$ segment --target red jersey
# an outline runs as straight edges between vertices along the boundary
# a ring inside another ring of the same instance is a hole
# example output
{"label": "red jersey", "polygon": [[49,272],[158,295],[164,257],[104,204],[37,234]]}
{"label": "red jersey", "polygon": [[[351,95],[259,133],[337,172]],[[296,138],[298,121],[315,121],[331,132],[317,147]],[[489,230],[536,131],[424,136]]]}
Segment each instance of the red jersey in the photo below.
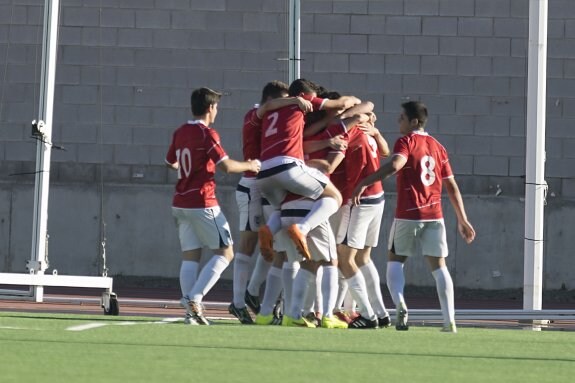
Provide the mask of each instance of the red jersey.
{"label": "red jersey", "polygon": [[170,164],[179,163],[178,180],[173,200],[173,206],[181,208],[203,208],[219,206],[216,197],[214,176],[217,164],[228,157],[220,142],[220,137],[214,129],[208,127],[201,121],[189,121],[174,132],[171,144],[166,157],[166,162]]}
{"label": "red jersey", "polygon": [[[294,104],[266,113],[263,119],[262,123],[261,146],[262,150],[260,159],[262,162],[276,157],[290,157],[304,161],[303,145],[304,113],[298,106]],[[308,100],[312,102],[313,110],[320,110],[325,100],[325,99],[314,97]]]}
{"label": "red jersey", "polygon": [[[253,108],[246,113],[244,117],[244,121],[242,130],[243,152],[244,160],[246,161],[252,159],[259,159],[261,151],[261,136],[262,120],[257,115],[257,110],[259,106],[256,104]],[[253,178],[257,175],[253,172],[247,171],[243,175],[248,178]]]}
{"label": "red jersey", "polygon": [[[345,124],[341,121],[337,121],[330,124],[322,131],[310,137],[304,139],[304,141],[317,141],[330,139],[339,135],[343,136],[345,140],[347,137],[347,132]],[[329,147],[313,152],[305,154],[305,160],[314,159],[324,159],[331,153],[345,153],[345,150],[337,150]]]}
{"label": "red jersey", "polygon": [[435,220],[443,218],[441,204],[442,180],[453,176],[446,150],[438,141],[425,132],[415,131],[398,139],[394,146],[394,155],[402,156],[408,160],[405,165],[397,174],[397,189],[398,199],[395,217],[399,219],[416,220]]}
{"label": "red jersey", "polygon": [[[354,189],[362,179],[375,172],[380,168],[380,159],[381,157],[377,143],[375,139],[358,128],[356,128],[350,136],[345,162],[346,170],[346,182],[345,195],[343,195],[345,201],[350,198]],[[377,181],[366,188],[361,197],[361,199],[380,197],[383,193],[382,181]]]}

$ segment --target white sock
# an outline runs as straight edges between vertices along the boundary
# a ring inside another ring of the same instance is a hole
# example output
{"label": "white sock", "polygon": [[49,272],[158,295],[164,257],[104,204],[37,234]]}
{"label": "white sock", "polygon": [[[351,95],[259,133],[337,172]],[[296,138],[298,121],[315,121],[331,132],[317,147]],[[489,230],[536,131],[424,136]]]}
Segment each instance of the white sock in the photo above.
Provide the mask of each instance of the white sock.
{"label": "white sock", "polygon": [[210,290],[213,287],[220,277],[222,272],[226,269],[229,264],[228,260],[222,256],[213,256],[202,269],[198,277],[198,279],[191,291],[189,295],[190,299],[195,302],[201,302],[203,298]]}
{"label": "white sock", "polygon": [[323,271],[324,271],[323,267],[319,267],[317,271],[316,278],[316,292],[314,304],[314,308],[311,309],[316,313],[320,313],[321,314],[323,310],[323,300],[324,298],[322,293],[322,289]]}
{"label": "white sock", "polygon": [[349,290],[353,298],[357,302],[360,314],[365,318],[372,320],[377,318],[373,309],[371,306],[367,293],[367,289],[365,280],[361,272],[357,272],[355,275],[347,279]]}
{"label": "white sock", "polygon": [[346,296],[348,291],[348,287],[347,282],[341,273],[342,272],[338,272],[338,283],[337,298],[335,304],[335,309],[339,310],[343,308],[344,300]]}
{"label": "white sock", "polygon": [[181,264],[179,277],[182,296],[188,296],[188,294],[193,287],[197,279],[198,272],[199,268],[199,262],[183,260]]}
{"label": "white sock", "polygon": [[440,267],[432,272],[433,277],[435,278],[437,291],[445,325],[455,322],[454,295],[454,291],[452,279],[448,270],[447,267]]}
{"label": "white sock", "polygon": [[404,292],[405,280],[403,270],[404,263],[393,261],[388,261],[387,266],[387,270],[386,274],[387,284],[388,288],[396,309],[402,307],[400,306],[406,307],[403,292]]}
{"label": "white sock", "polygon": [[339,205],[337,201],[333,198],[329,197],[324,197],[316,200],[313,204],[310,211],[298,225],[302,233],[306,235],[312,230],[319,225],[328,220],[330,216],[334,214],[339,209]]}
{"label": "white sock", "polygon": [[233,303],[236,308],[245,308],[245,293],[252,266],[252,262],[251,257],[245,254],[241,253],[236,253],[234,258],[233,281]]}
{"label": "white sock", "polygon": [[282,273],[283,297],[283,301],[284,307],[287,311],[291,305],[292,291],[295,278],[297,273],[300,268],[299,262],[288,262],[283,262]]}
{"label": "white sock", "polygon": [[322,279],[321,288],[323,299],[323,308],[322,310],[323,316],[332,317],[338,295],[338,271],[336,266],[323,266],[323,275]]}
{"label": "white sock", "polygon": [[266,285],[261,305],[260,312],[261,315],[270,315],[273,311],[273,309],[279,297],[282,290],[282,269],[272,266],[269,271],[266,281]]}
{"label": "white sock", "polygon": [[304,304],[304,300],[307,293],[311,284],[316,280],[316,275],[307,270],[300,268],[295,278],[294,282],[292,295],[291,300],[291,306],[289,306],[288,316],[298,319],[302,316],[302,312]]}
{"label": "white sock", "polygon": [[306,291],[306,295],[304,297],[302,310],[305,315],[311,312],[315,312],[314,305],[315,307],[315,301],[317,297],[317,273],[309,284]]}
{"label": "white sock", "polygon": [[268,219],[267,223],[266,223],[272,234],[274,234],[274,235],[279,232],[282,226],[281,223],[281,213],[279,210],[275,210],[270,215]]}
{"label": "white sock", "polygon": [[266,261],[262,256],[258,254],[256,261],[255,266],[248,284],[247,289],[250,295],[259,296],[260,292],[261,286],[266,279],[272,263]]}
{"label": "white sock", "polygon": [[[348,288],[346,293],[344,297],[343,307],[345,312],[350,313],[355,313],[357,304],[351,293],[348,284]],[[346,279],[346,283],[347,285],[347,281]]]}
{"label": "white sock", "polygon": [[383,318],[389,315],[385,307],[382,296],[380,284],[380,278],[377,270],[373,262],[370,259],[369,263],[368,263],[360,267],[360,270],[364,276],[366,283],[368,295],[371,304],[376,314],[379,318]]}

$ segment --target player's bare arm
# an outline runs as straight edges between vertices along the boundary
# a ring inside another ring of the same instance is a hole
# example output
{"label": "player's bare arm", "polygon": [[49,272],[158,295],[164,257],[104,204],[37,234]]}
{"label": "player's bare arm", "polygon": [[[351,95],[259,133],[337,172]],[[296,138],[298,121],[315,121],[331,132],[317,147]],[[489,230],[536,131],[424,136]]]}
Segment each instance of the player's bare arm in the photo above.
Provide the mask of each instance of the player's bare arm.
{"label": "player's bare arm", "polygon": [[347,149],[348,142],[340,135],[327,139],[321,140],[308,140],[303,142],[303,149],[306,154],[315,152],[330,147],[335,150],[343,150]]}
{"label": "player's bare arm", "polygon": [[176,170],[180,169],[179,168],[179,163],[177,162],[171,163],[166,162],[165,165],[171,169]]}
{"label": "player's bare arm", "polygon": [[390,176],[396,173],[404,167],[407,161],[405,157],[398,155],[394,155],[390,161],[388,161],[381,166],[379,170],[373,173],[366,177],[358,184],[354,190],[352,195],[352,199],[355,205],[359,205],[360,199],[361,196],[367,187],[375,182],[384,180]]}
{"label": "player's bare arm", "polygon": [[260,161],[256,159],[255,160],[239,161],[234,160],[229,158],[221,161],[217,164],[217,168],[227,173],[241,173],[246,171],[250,171],[255,173],[259,172],[261,165]]}
{"label": "player's bare arm", "polygon": [[352,116],[358,114],[368,114],[372,112],[374,108],[374,104],[370,101],[364,101],[346,110],[341,114],[340,118],[344,119]]}
{"label": "player's bare arm", "polygon": [[458,230],[463,239],[469,244],[474,240],[476,234],[474,229],[469,221],[468,221],[460,191],[454,177],[450,177],[445,179],[444,179],[443,183],[456,214],[458,222]]}
{"label": "player's bare arm", "polygon": [[343,96],[339,98],[334,100],[329,99],[324,102],[322,109],[327,109],[346,110],[352,107],[361,103],[360,99],[354,96]]}
{"label": "player's bare arm", "polygon": [[304,113],[311,112],[313,109],[311,102],[300,97],[286,97],[284,98],[278,98],[270,100],[266,102],[258,108],[256,113],[258,118],[262,118],[267,112],[291,105],[298,105],[299,107]]}
{"label": "player's bare arm", "polygon": [[387,142],[381,133],[370,120],[369,122],[359,125],[358,129],[360,129],[371,136],[376,140],[381,157],[388,157],[390,153],[389,146]]}

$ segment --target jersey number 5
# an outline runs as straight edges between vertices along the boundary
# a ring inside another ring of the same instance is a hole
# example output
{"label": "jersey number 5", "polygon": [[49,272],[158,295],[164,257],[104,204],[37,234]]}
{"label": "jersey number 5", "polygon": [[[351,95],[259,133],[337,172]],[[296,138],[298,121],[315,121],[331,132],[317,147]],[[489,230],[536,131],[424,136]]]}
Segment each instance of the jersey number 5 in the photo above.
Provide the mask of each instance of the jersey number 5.
{"label": "jersey number 5", "polygon": [[436,176],[434,170],[436,164],[434,158],[430,156],[423,156],[420,162],[421,168],[422,168],[420,176],[422,183],[426,186],[430,186],[435,182]]}
{"label": "jersey number 5", "polygon": [[182,179],[182,169],[186,178],[191,174],[192,165],[191,152],[187,147],[183,149],[177,149],[176,152],[177,160],[179,165],[178,170],[178,179]]}

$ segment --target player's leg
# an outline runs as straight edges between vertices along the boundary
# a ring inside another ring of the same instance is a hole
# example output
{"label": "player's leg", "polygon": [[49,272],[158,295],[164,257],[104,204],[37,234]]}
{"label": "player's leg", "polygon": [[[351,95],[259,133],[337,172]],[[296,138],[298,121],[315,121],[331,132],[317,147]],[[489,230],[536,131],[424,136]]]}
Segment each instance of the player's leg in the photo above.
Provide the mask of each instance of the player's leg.
{"label": "player's leg", "polygon": [[444,331],[452,332],[456,332],[454,300],[454,290],[452,278],[446,265],[445,260],[448,254],[445,227],[442,219],[441,221],[426,222],[421,237],[421,241],[422,251],[427,261],[436,282],[436,287],[444,322]]}
{"label": "player's leg", "polygon": [[239,223],[240,237],[235,256],[233,274],[233,300],[229,308],[230,313],[237,317],[243,323],[253,323],[246,309],[245,296],[248,281],[252,272],[253,262],[252,258],[255,251],[258,239],[257,230],[263,219],[261,201],[261,197],[255,183],[255,179],[244,178],[239,181],[235,194],[239,213]]}
{"label": "player's leg", "polygon": [[201,209],[203,214],[196,218],[196,231],[197,235],[206,241],[206,246],[213,250],[214,254],[202,269],[199,274],[196,282],[188,295],[190,300],[190,306],[196,320],[199,324],[210,324],[203,315],[203,309],[201,303],[204,297],[219,279],[222,273],[233,259],[234,255],[233,251],[231,234],[227,220],[218,206],[217,208]]}
{"label": "player's leg", "polygon": [[403,268],[408,256],[414,255],[416,243],[415,233],[420,229],[417,222],[394,220],[390,232],[388,248],[388,259],[386,275],[388,289],[396,308],[396,330],[408,330],[407,320],[408,316],[407,306],[405,302],[404,294],[405,280]]}
{"label": "player's leg", "polygon": [[380,328],[390,327],[391,322],[390,317],[383,301],[381,289],[380,275],[375,265],[370,256],[372,247],[367,247],[358,251],[356,258],[357,258],[357,264],[366,281],[367,291],[370,302],[378,318],[378,324]]}
{"label": "player's leg", "polygon": [[283,264],[286,258],[285,252],[276,252],[266,279],[266,286],[262,300],[260,310],[256,317],[255,323],[258,325],[266,325],[277,324],[273,314],[274,307],[280,296],[282,289],[282,270]]}

